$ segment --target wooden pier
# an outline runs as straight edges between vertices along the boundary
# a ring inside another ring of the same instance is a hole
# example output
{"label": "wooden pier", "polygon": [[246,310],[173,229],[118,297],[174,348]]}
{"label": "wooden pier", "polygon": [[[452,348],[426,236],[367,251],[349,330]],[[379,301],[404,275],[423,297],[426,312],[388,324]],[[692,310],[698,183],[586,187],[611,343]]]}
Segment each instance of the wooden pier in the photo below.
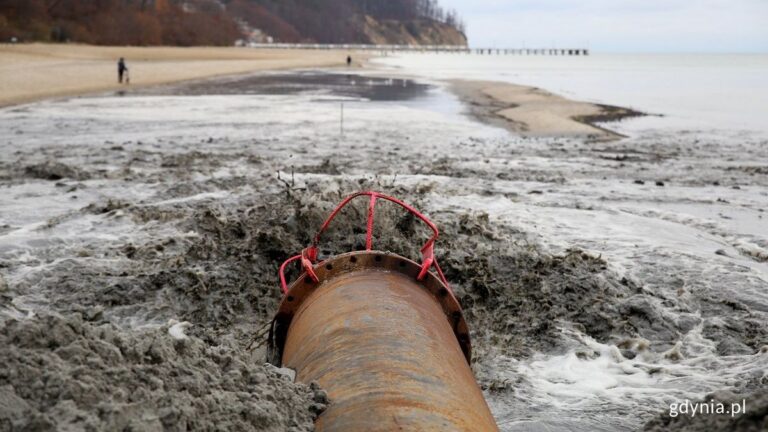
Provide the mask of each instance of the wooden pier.
{"label": "wooden pier", "polygon": [[420,46],[404,45],[382,45],[360,44],[296,44],[274,43],[249,43],[246,47],[262,49],[302,49],[335,50],[373,51],[386,53],[391,52],[449,53],[484,55],[518,55],[561,56],[589,56],[589,50],[584,48],[471,48],[464,46],[440,45],[424,45]]}

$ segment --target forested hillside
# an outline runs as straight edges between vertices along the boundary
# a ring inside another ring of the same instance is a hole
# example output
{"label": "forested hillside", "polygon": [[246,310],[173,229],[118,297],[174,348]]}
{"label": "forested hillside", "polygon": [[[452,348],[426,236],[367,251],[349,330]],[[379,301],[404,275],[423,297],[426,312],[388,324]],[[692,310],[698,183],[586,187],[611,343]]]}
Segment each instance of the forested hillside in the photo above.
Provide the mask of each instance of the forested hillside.
{"label": "forested hillside", "polygon": [[257,41],[332,43],[382,43],[465,44],[463,24],[455,12],[443,10],[435,0],[0,0],[0,40],[71,42],[111,45],[232,45],[236,40]]}

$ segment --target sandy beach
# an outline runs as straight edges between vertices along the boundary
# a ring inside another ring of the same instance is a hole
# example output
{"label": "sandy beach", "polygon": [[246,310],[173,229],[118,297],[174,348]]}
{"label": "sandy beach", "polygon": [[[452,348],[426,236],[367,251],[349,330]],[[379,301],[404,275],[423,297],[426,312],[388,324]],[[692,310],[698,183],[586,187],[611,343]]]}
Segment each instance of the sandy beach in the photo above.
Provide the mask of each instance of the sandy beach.
{"label": "sandy beach", "polygon": [[608,122],[641,115],[639,112],[625,108],[571,100],[539,88],[500,82],[461,80],[453,80],[451,88],[468,105],[471,114],[482,121],[503,127],[519,135],[531,137],[574,137],[592,140],[615,140],[624,136],[595,123]]}
{"label": "sandy beach", "polygon": [[[164,47],[103,47],[83,45],[32,44],[18,45],[0,45],[0,107],[61,96],[72,96],[117,89],[129,90],[204,78],[271,70],[342,67],[347,53],[342,51],[298,50],[259,50],[243,48],[198,47],[192,48]],[[514,133],[534,137],[568,136],[596,140],[609,140],[621,138],[619,134],[594,123],[617,120],[641,114],[629,109],[571,100],[535,87],[488,81],[452,80],[451,88],[470,108],[470,112],[479,120],[506,128]],[[126,58],[130,71],[130,86],[116,83],[115,61],[121,57]],[[366,54],[354,54],[354,68],[376,68],[367,60],[373,56]]]}
{"label": "sandy beach", "polygon": [[[217,76],[268,70],[343,66],[348,52],[309,50],[259,50],[244,48],[199,47],[189,48],[165,47],[108,47],[62,44],[1,44],[0,49],[0,106],[4,106],[61,96],[69,96],[128,87],[117,83],[116,60],[124,56],[130,70],[131,87],[140,87]],[[366,58],[362,55],[356,55],[356,66]]]}

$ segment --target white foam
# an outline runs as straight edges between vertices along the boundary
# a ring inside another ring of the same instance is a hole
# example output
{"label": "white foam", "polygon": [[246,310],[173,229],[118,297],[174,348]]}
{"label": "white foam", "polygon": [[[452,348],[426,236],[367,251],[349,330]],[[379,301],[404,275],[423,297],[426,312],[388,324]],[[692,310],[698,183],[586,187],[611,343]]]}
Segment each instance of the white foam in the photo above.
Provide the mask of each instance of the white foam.
{"label": "white foam", "polygon": [[169,327],[168,332],[171,337],[177,340],[185,340],[189,338],[185,333],[186,329],[192,326],[191,322],[184,321],[180,322],[174,319],[170,319],[168,323]]}
{"label": "white foam", "polygon": [[[601,344],[586,336],[570,331],[572,337],[580,346],[561,355],[536,354],[533,358],[522,361],[503,356],[496,357],[489,368],[497,373],[497,380],[513,383],[511,397],[504,392],[490,396],[493,410],[503,430],[512,431],[535,425],[581,431],[599,430],[636,429],[650,416],[668,409],[670,403],[699,398],[704,394],[726,387],[755,374],[765,374],[768,366],[768,353],[757,353],[753,355],[719,357],[713,351],[712,341],[703,341],[700,328],[688,335],[681,343],[681,350],[696,349],[696,345],[709,347],[708,353],[676,361],[642,350],[635,359],[625,359],[617,347]],[[613,417],[607,426],[605,422],[607,416]]]}

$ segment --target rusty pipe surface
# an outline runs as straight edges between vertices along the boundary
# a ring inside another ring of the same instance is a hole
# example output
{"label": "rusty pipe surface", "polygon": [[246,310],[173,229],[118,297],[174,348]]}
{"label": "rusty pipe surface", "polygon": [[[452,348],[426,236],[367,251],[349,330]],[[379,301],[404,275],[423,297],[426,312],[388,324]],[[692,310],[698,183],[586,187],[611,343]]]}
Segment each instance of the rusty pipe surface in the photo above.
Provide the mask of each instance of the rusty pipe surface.
{"label": "rusty pipe surface", "polygon": [[292,285],[282,303],[274,327],[274,348],[283,365],[296,370],[298,380],[304,382],[317,381],[329,394],[332,403],[316,422],[317,431],[498,431],[497,427],[469,366],[470,351],[468,331],[457,301],[432,272],[422,281],[416,281],[419,265],[400,256],[378,252],[352,252],[318,264],[315,268],[320,283],[303,276]]}

